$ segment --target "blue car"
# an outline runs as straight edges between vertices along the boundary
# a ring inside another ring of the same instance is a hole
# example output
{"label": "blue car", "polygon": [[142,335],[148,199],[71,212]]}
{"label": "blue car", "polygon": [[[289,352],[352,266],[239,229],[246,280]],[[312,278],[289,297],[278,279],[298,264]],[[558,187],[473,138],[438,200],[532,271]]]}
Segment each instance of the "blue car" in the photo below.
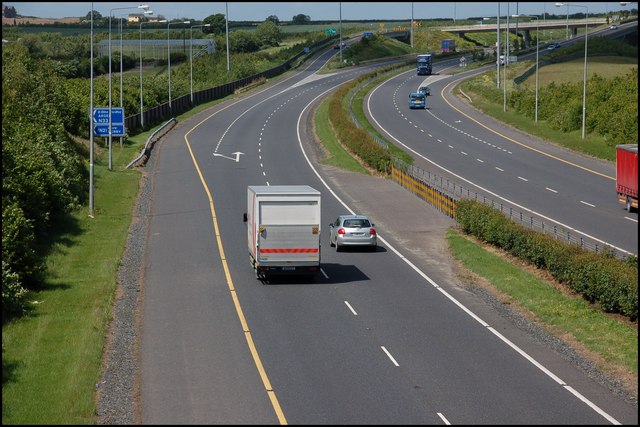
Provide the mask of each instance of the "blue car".
{"label": "blue car", "polygon": [[426,108],[426,96],[424,93],[416,92],[412,92],[409,97],[408,103],[410,108],[413,109],[417,108],[424,109]]}

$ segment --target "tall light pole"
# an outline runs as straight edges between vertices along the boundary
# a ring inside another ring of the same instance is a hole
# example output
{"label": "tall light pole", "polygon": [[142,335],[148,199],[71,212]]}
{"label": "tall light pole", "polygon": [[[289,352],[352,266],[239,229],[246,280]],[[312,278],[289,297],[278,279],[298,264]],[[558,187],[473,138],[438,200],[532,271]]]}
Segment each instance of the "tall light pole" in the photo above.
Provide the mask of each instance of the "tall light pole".
{"label": "tall light pole", "polygon": [[[498,10],[497,21],[497,28],[496,55],[496,65],[497,69],[496,76],[497,87],[499,90],[500,84],[500,45],[499,41],[500,37],[499,20],[499,10]],[[493,19],[488,17],[483,17],[481,20],[486,21]],[[498,9],[499,9],[499,2],[498,4]]]}
{"label": "tall light pole", "polygon": [[505,59],[504,68],[504,72],[503,95],[503,112],[506,112],[507,88],[507,83],[506,85],[507,77],[507,65],[509,61],[509,7],[509,3],[507,3],[507,17],[505,33],[506,35],[504,61]]}
{"label": "tall light pole", "polygon": [[454,13],[453,17],[454,27],[456,24],[456,2],[453,3],[454,9]]}
{"label": "tall light pole", "polygon": [[94,96],[93,79],[93,30],[94,8],[92,1],[91,10],[91,20],[90,53],[90,79],[91,83],[90,88],[90,106],[89,111],[90,133],[90,160],[89,167],[90,171],[89,184],[89,216],[93,218],[94,212],[94,142],[93,109],[93,100]]}
{"label": "tall light pole", "polygon": [[228,4],[229,3],[225,2],[225,13],[226,13],[225,17],[226,37],[226,47],[227,65],[227,69],[228,73],[230,72],[230,68],[229,41],[229,33],[228,24],[229,20],[228,15]]}
{"label": "tall light pole", "polygon": [[176,22],[172,23],[167,21],[167,42],[168,64],[168,86],[169,104],[170,112],[172,107],[171,90],[171,72],[170,49],[170,28],[169,28],[171,24],[190,24],[190,21],[184,21],[180,22]]}
{"label": "tall light pole", "polygon": [[413,49],[414,45],[414,13],[413,2],[411,2],[411,27],[410,25],[411,31],[410,36],[411,46]]}
{"label": "tall light pole", "polygon": [[[144,114],[143,91],[143,75],[142,44],[142,25],[145,23],[142,19],[140,22],[140,34],[139,51],[140,85],[140,109],[141,127],[144,128]],[[160,22],[164,22],[167,20],[161,20]]]}
{"label": "tall light pole", "polygon": [[[122,25],[122,15],[119,20],[120,28],[120,104],[120,108],[123,108],[123,48]],[[123,138],[121,135],[120,140],[120,147],[122,147],[123,142]]]}
{"label": "tall light pole", "polygon": [[137,6],[119,7],[110,9],[109,18],[109,110],[108,133],[109,161],[109,170],[113,169],[112,168],[112,87],[111,52],[111,19],[113,15],[113,10],[140,9],[147,10],[149,7],[149,5],[142,5]]}
{"label": "tall light pole", "polygon": [[190,28],[190,76],[191,98],[191,102],[193,105],[194,100],[193,99],[193,66],[192,68],[193,63],[192,58],[193,55],[192,50],[192,32],[193,28],[204,27],[210,27],[210,24],[200,24],[202,25],[198,25],[192,26]]}
{"label": "tall light pole", "polygon": [[[585,139],[585,130],[586,108],[586,98],[587,76],[587,59],[588,27],[588,6],[571,4],[566,4],[567,7],[582,7],[586,9],[585,24],[585,44],[584,65],[583,88],[582,128],[582,139]],[[564,5],[563,3],[556,3],[556,7],[560,7]]]}
{"label": "tall light pole", "polygon": [[[535,15],[524,15],[534,19],[535,17],[537,25],[536,28],[537,28],[536,37],[536,70],[535,93],[535,121],[536,127],[538,124],[538,103],[539,77],[538,73],[539,69],[539,16]],[[515,17],[519,17],[521,15],[514,15]]]}
{"label": "tall light pole", "polygon": [[143,66],[142,53],[142,30],[143,20],[141,20],[140,23],[139,51],[139,59],[140,81],[140,109],[141,127],[144,128],[144,122],[143,93],[143,74],[142,70]]}
{"label": "tall light pole", "polygon": [[[567,9],[566,10],[566,38],[567,40],[570,38],[569,35],[569,27],[568,23],[569,15],[569,8],[570,4],[568,2],[566,5]],[[559,7],[557,3],[556,5],[558,7]]]}
{"label": "tall light pole", "polygon": [[340,64],[344,63],[343,62],[342,53],[342,29],[341,10],[341,1],[339,4],[339,17],[340,27],[339,44],[340,60]]}

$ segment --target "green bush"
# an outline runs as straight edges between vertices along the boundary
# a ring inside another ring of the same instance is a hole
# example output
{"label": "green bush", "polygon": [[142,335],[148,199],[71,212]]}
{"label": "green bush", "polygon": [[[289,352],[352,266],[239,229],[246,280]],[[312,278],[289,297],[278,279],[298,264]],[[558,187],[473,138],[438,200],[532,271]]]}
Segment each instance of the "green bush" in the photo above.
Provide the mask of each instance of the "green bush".
{"label": "green bush", "polygon": [[8,263],[3,258],[2,263],[2,318],[3,324],[8,321],[23,314],[26,308],[26,303],[25,299],[28,291],[22,287],[19,276],[18,274],[12,271]]}
{"label": "green bush", "polygon": [[618,259],[609,252],[594,253],[580,248],[576,245],[556,240],[552,236],[529,229],[508,219],[498,210],[474,200],[461,200],[456,203],[456,218],[463,232],[502,249],[538,268],[548,270],[557,281],[582,295],[585,300],[598,305],[605,311],[624,315],[633,320],[637,320],[638,310],[638,278],[637,259],[623,260]]}
{"label": "green bush", "polygon": [[25,281],[33,281],[44,269],[42,258],[38,257],[34,248],[35,237],[32,222],[25,217],[23,211],[16,202],[11,202],[3,195],[2,218],[2,291],[3,323],[15,316],[22,314],[24,310],[24,299],[27,291],[24,286]]}
{"label": "green bush", "polygon": [[391,162],[391,157],[390,153],[378,144],[368,132],[355,126],[350,117],[350,112],[341,104],[346,97],[349,90],[358,85],[359,81],[355,81],[338,89],[331,99],[329,106],[329,119],[336,132],[338,139],[354,154],[361,159],[370,167],[382,173],[386,173],[389,169]]}

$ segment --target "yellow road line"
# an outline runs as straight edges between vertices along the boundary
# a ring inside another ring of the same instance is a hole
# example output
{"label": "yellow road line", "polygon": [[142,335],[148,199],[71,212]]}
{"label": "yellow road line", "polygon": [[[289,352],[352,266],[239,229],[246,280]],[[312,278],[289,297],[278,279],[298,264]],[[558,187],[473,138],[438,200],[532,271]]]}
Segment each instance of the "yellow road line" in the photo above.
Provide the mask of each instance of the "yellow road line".
{"label": "yellow road line", "polygon": [[201,182],[204,188],[208,198],[218,247],[228,287],[239,319],[247,341],[248,346],[268,396],[281,425],[286,425],[288,424],[280,405],[263,366],[241,307],[240,302],[237,296],[224,251],[213,200],[211,193],[205,181],[187,137],[195,127],[185,134],[184,139]]}

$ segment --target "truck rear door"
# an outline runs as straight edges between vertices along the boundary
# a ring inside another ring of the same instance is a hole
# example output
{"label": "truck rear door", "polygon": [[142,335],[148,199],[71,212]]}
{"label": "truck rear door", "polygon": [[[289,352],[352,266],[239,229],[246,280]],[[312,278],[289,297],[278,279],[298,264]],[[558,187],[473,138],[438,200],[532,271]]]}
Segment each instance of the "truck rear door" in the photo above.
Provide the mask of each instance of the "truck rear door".
{"label": "truck rear door", "polygon": [[264,265],[281,265],[285,264],[302,265],[312,265],[320,262],[320,238],[319,207],[317,202],[283,201],[262,201],[260,205],[260,226],[258,235],[259,253],[259,262]]}

